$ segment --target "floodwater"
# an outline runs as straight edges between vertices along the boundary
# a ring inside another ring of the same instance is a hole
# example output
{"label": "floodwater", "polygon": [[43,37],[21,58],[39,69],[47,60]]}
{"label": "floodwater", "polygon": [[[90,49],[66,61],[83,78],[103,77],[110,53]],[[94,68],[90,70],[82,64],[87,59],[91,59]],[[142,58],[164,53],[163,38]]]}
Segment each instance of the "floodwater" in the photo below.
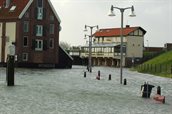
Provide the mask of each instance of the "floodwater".
{"label": "floodwater", "polygon": [[[84,78],[84,71],[86,71],[86,67],[82,66],[73,66],[72,69],[22,69],[15,69],[15,87],[6,87],[6,72],[5,68],[0,68],[0,114],[172,114],[172,79],[159,77],[147,74],[143,74],[135,72],[130,71],[127,69],[123,69],[123,78],[127,78],[127,85],[125,86],[120,84],[119,69],[115,68],[103,67],[93,67],[93,72],[91,73],[87,72],[87,76],[88,77]],[[153,89],[150,99],[141,98],[140,93],[140,86],[146,81],[155,86]],[[161,85],[161,94],[166,96],[166,103],[162,104],[156,101],[152,98],[156,93],[156,87]],[[95,78],[99,69],[101,73],[101,80],[96,80]],[[112,79],[110,82],[108,79],[108,74],[112,74]]]}

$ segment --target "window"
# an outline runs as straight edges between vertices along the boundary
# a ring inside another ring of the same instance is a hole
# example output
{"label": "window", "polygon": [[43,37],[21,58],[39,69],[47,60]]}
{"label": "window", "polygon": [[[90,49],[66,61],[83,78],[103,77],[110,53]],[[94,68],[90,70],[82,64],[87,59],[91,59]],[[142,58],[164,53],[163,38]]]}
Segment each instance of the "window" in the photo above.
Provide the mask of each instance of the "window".
{"label": "window", "polygon": [[24,21],[24,32],[29,32],[29,22],[28,21]]}
{"label": "window", "polygon": [[38,7],[37,11],[38,9],[37,14],[37,18],[38,20],[42,20],[43,18],[43,8],[39,7]]}
{"label": "window", "polygon": [[28,53],[22,53],[22,61],[28,61]]}
{"label": "window", "polygon": [[54,24],[50,24],[50,34],[54,34]]}
{"label": "window", "polygon": [[143,34],[143,33],[140,29],[139,31],[139,36],[142,36]]}
{"label": "window", "polygon": [[29,37],[25,36],[23,38],[23,46],[26,47],[28,46],[28,38]]}
{"label": "window", "polygon": [[35,43],[35,50],[38,51],[42,51],[43,49],[43,40],[36,40]]}
{"label": "window", "polygon": [[54,16],[52,15],[50,15],[50,21],[54,21]]}
{"label": "window", "polygon": [[29,18],[29,12],[26,12],[24,15],[25,18]]}
{"label": "window", "polygon": [[134,35],[137,36],[138,36],[139,32],[138,34],[139,31],[137,29],[135,32],[134,30]]}
{"label": "window", "polygon": [[134,34],[134,33],[133,31],[132,33],[129,34],[133,36]]}
{"label": "window", "polygon": [[37,25],[36,28],[36,36],[42,36],[43,34],[43,26],[41,25]]}
{"label": "window", "polygon": [[39,7],[43,7],[43,0],[38,0],[37,5]]}
{"label": "window", "polygon": [[54,48],[54,39],[51,38],[49,41],[49,48]]}
{"label": "window", "polygon": [[10,9],[10,12],[13,12],[16,8],[16,6],[12,6]]}

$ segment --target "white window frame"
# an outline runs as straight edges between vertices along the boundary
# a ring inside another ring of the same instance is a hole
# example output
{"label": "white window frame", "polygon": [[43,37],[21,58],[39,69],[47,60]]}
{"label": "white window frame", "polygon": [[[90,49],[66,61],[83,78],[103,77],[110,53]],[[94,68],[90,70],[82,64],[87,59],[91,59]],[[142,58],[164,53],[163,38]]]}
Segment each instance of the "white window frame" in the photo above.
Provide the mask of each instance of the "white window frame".
{"label": "white window frame", "polygon": [[25,32],[29,32],[29,22],[28,21],[24,21],[23,31]]}
{"label": "white window frame", "polygon": [[54,34],[54,30],[55,28],[54,24],[50,24],[50,30],[49,28],[50,32],[49,30],[50,34]]}
{"label": "white window frame", "polygon": [[34,41],[36,42],[35,49],[37,51],[42,51],[43,49],[43,40],[38,40],[38,39]]}
{"label": "white window frame", "polygon": [[54,15],[50,15],[50,21],[54,21]]}
{"label": "white window frame", "polygon": [[38,20],[42,20],[43,18],[43,8],[42,7],[38,7],[37,10],[38,10],[37,13],[37,18]]}
{"label": "white window frame", "polygon": [[22,61],[28,61],[28,53],[22,53]]}
{"label": "white window frame", "polygon": [[36,28],[36,36],[43,36],[43,26],[41,25],[37,25]]}

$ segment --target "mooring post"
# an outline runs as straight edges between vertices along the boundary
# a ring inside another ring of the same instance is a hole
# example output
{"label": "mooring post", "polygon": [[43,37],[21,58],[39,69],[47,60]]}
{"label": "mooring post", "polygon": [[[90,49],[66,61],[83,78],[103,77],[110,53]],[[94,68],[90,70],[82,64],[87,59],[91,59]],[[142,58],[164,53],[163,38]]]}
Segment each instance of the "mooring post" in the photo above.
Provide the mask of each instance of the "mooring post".
{"label": "mooring post", "polygon": [[100,71],[98,71],[98,75],[100,78]]}
{"label": "mooring post", "polygon": [[8,55],[7,68],[7,86],[14,86],[14,56]]}
{"label": "mooring post", "polygon": [[111,74],[109,74],[109,80],[111,80]]}
{"label": "mooring post", "polygon": [[14,65],[15,61],[15,44],[13,41],[12,43],[8,48],[7,62],[6,60],[7,64],[7,66],[6,69],[7,67],[6,74],[7,86],[14,86],[14,71],[15,63]]}
{"label": "mooring post", "polygon": [[127,79],[124,79],[124,84],[122,85],[127,85]]}
{"label": "mooring post", "polygon": [[157,94],[161,95],[161,87],[159,85],[157,88]]}
{"label": "mooring post", "polygon": [[84,76],[86,79],[86,72],[84,72]]}

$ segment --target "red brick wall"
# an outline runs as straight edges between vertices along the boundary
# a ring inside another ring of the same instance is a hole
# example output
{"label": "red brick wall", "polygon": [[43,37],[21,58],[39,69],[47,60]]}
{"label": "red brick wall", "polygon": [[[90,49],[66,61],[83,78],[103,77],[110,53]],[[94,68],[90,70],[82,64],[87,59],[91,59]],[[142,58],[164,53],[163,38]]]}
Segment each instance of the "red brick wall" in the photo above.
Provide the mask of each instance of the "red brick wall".
{"label": "red brick wall", "polygon": [[[60,24],[56,18],[56,17],[49,5],[47,1],[48,0],[44,0],[44,9],[46,9],[46,17],[42,20],[41,21],[36,19],[35,14],[35,8],[37,7],[36,2],[38,0],[34,0],[33,4],[30,7],[27,11],[28,13],[29,11],[29,18],[25,18],[23,15],[23,17],[17,24],[17,34],[16,36],[17,40],[17,44],[16,49],[17,47],[18,62],[22,62],[22,53],[27,53],[29,54],[28,61],[26,62],[33,63],[52,63],[57,64],[58,62],[59,50],[58,52],[59,44],[59,24]],[[54,47],[53,49],[49,49],[41,51],[36,51],[33,49],[32,48],[32,40],[34,39],[38,39],[47,40],[48,43],[50,38],[54,38]],[[34,25],[38,25],[37,24],[45,26],[47,28],[46,31],[46,35],[42,37],[36,37],[36,35],[34,33]],[[24,21],[28,21],[29,23],[29,31],[28,33],[24,33],[23,30],[23,25]],[[49,27],[50,23],[54,24],[55,29],[54,30],[54,35],[50,35],[49,32]],[[28,47],[23,47],[23,38],[24,36],[28,36]],[[54,21],[50,21],[49,17],[53,14],[54,16]]]}

